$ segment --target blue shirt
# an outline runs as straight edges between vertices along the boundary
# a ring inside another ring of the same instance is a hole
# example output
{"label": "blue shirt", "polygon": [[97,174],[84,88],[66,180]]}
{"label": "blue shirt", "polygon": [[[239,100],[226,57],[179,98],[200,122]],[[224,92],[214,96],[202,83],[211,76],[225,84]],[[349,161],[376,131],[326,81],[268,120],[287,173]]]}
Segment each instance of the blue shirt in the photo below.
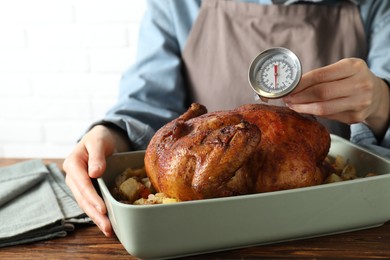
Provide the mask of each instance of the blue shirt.
{"label": "blue shirt", "polygon": [[[201,0],[148,0],[147,5],[147,10],[141,23],[137,55],[135,64],[124,73],[120,83],[119,99],[116,105],[108,111],[104,119],[95,124],[113,123],[127,132],[134,149],[145,149],[149,141],[157,129],[180,115],[188,109],[186,88],[186,84],[182,74],[181,54],[185,46],[192,25],[196,19],[200,8]],[[367,42],[369,49],[367,63],[374,74],[390,82],[390,0],[353,0],[359,7],[367,38]],[[384,156],[390,157],[390,131],[388,130],[383,140],[377,140],[369,128],[363,124],[353,124],[351,128],[351,141],[366,147],[371,150]],[[305,0],[322,4],[336,4],[338,0]],[[261,4],[272,4],[272,0],[247,0],[241,2],[253,2]],[[287,0],[288,5],[298,0]]]}

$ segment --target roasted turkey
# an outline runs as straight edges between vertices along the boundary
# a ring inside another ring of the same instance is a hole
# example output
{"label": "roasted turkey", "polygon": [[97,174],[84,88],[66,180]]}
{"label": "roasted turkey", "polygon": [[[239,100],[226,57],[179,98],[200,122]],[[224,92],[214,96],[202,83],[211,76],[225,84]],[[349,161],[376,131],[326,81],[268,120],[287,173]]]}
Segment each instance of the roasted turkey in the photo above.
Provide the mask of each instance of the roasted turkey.
{"label": "roasted turkey", "polygon": [[194,103],[184,114],[159,129],[153,137],[147,148],[145,156],[145,166],[146,172],[152,184],[157,191],[182,201],[221,197],[289,189],[321,184],[326,177],[326,172],[323,168],[323,163],[328,153],[330,145],[330,136],[325,127],[313,119],[301,115],[285,107],[280,107],[258,104],[252,104],[244,105],[232,110],[207,113],[207,109],[202,105]]}

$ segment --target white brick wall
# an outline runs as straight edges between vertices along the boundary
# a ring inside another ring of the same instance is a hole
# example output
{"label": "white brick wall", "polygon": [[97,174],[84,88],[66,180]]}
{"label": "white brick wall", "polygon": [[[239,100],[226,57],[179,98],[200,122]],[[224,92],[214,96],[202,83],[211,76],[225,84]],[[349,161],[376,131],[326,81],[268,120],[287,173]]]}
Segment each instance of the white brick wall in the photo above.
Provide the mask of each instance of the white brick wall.
{"label": "white brick wall", "polygon": [[134,62],[139,24],[145,9],[144,0],[0,0],[0,157],[50,158],[67,156],[73,148],[76,141],[91,123],[101,118],[110,106],[115,102],[121,73]]}

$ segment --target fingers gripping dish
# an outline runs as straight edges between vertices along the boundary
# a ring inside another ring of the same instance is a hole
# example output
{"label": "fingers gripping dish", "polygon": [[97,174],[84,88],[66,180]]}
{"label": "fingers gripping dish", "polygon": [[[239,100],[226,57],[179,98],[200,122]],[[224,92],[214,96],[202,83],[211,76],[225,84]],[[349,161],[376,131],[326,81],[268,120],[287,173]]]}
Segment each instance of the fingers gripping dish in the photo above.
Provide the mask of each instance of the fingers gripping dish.
{"label": "fingers gripping dish", "polygon": [[326,176],[323,165],[330,146],[330,135],[324,126],[312,119],[302,116],[288,108],[254,104],[244,105],[233,110],[207,113],[207,109],[199,104],[192,104],[188,111],[163,127],[154,135],[146,151],[145,158],[145,166],[146,172],[153,186],[157,191],[182,201],[221,197],[295,188],[322,184]]}

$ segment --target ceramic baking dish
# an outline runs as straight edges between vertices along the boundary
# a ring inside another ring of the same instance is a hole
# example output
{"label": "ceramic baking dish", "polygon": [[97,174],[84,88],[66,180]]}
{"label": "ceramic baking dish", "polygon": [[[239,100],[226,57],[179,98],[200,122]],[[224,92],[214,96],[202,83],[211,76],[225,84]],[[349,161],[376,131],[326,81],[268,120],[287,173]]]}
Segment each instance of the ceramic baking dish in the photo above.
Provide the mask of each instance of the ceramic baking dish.
{"label": "ceramic baking dish", "polygon": [[129,254],[142,259],[170,258],[278,242],[345,232],[378,226],[383,224],[390,219],[390,161],[377,156],[343,139],[332,135],[330,156],[343,155],[357,168],[359,174],[373,172],[380,175],[371,177],[342,182],[289,190],[233,197],[176,203],[164,205],[129,205],[118,202],[111,195],[109,191],[116,176],[128,167],[138,168],[143,165],[144,151],[116,154],[108,158],[106,172],[98,181],[115,233]]}

